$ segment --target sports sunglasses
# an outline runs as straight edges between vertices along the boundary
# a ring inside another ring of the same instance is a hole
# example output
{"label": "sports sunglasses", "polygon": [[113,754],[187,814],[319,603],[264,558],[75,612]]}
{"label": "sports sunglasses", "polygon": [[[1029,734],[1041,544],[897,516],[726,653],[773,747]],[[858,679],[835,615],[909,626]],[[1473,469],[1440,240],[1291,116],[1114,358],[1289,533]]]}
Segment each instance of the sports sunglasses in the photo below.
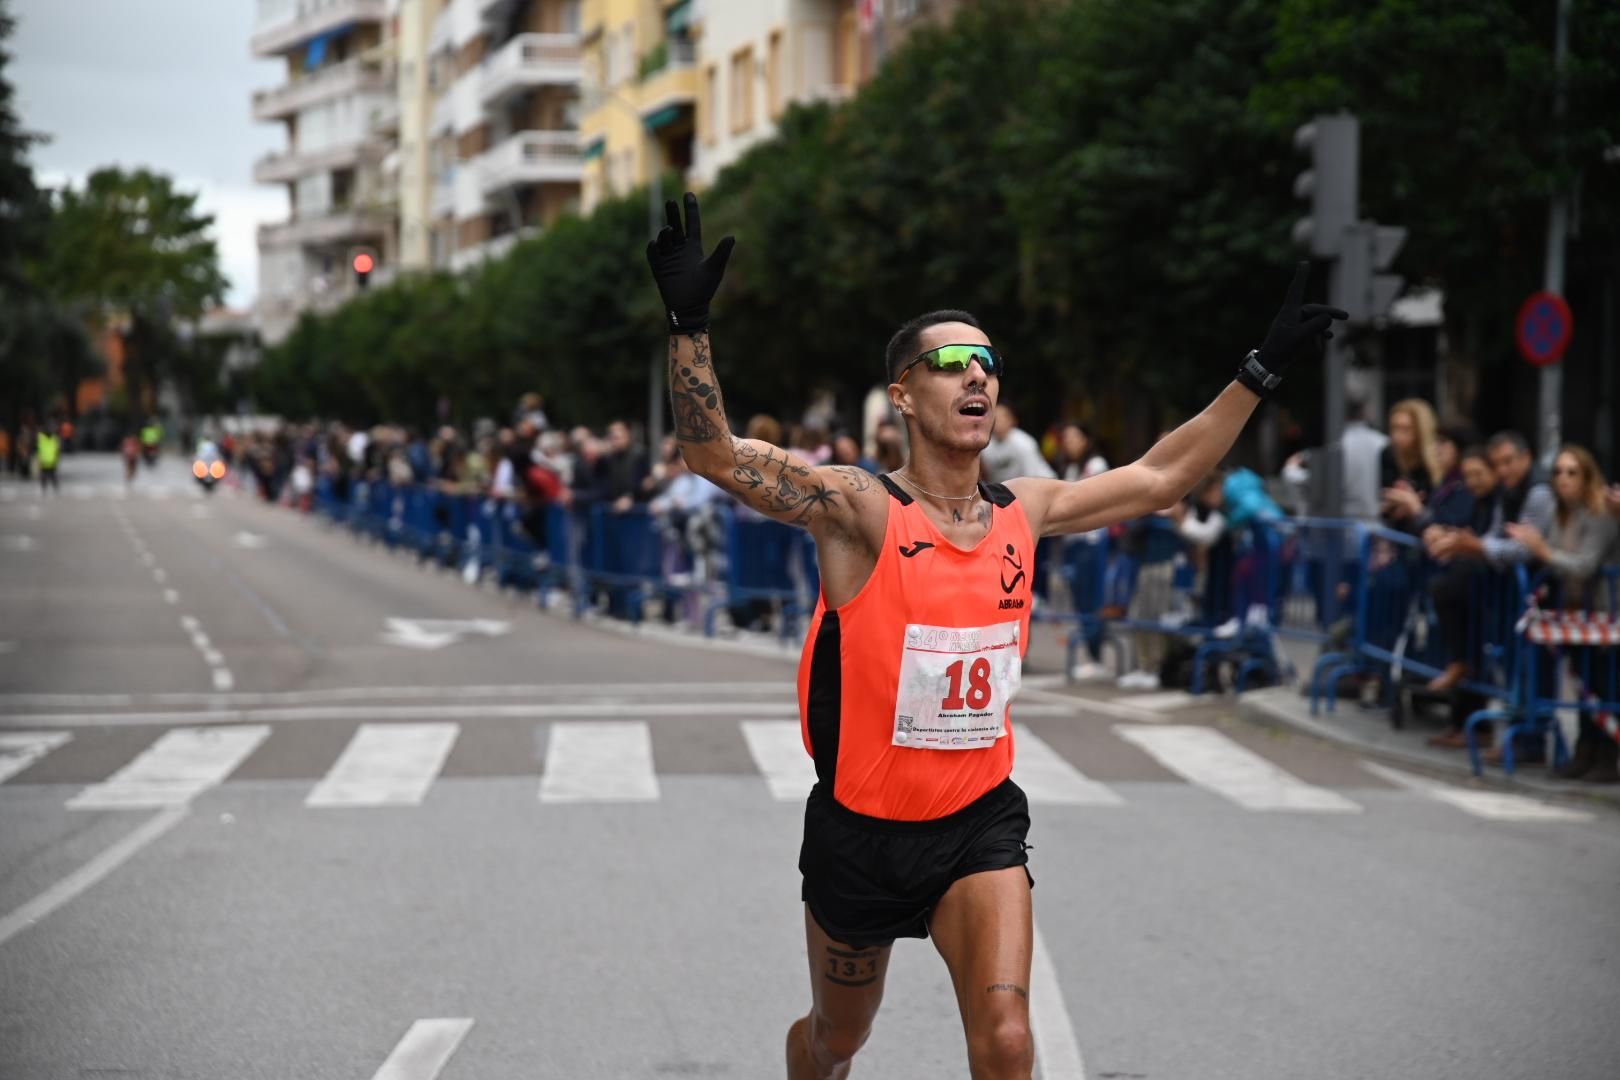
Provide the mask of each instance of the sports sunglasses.
{"label": "sports sunglasses", "polygon": [[976,360],[988,376],[1004,377],[1004,360],[996,350],[988,346],[963,344],[948,344],[921,353],[908,363],[897,376],[896,383],[902,382],[913,367],[920,363],[926,363],[930,370],[957,373],[966,371]]}

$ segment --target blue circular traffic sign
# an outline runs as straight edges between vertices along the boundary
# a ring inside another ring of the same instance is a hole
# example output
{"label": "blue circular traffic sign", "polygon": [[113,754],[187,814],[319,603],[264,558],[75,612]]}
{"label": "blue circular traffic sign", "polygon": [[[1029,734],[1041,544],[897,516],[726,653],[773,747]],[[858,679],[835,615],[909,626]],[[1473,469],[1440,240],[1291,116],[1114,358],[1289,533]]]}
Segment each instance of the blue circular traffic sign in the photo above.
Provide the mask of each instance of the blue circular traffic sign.
{"label": "blue circular traffic sign", "polygon": [[1568,304],[1560,295],[1547,291],[1540,291],[1531,295],[1522,305],[1517,318],[1517,342],[1519,350],[1526,360],[1537,367],[1559,362],[1566,350],[1573,332],[1573,316]]}

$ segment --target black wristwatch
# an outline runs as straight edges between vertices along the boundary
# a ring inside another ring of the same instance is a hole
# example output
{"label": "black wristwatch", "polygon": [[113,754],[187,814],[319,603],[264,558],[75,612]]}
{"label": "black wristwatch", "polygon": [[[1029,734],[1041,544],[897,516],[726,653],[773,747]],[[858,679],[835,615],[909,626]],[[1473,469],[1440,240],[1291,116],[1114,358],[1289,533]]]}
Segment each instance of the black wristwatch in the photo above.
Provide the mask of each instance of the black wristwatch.
{"label": "black wristwatch", "polygon": [[1244,359],[1235,377],[1238,382],[1264,400],[1282,382],[1281,376],[1268,371],[1258,360],[1258,349],[1252,349]]}

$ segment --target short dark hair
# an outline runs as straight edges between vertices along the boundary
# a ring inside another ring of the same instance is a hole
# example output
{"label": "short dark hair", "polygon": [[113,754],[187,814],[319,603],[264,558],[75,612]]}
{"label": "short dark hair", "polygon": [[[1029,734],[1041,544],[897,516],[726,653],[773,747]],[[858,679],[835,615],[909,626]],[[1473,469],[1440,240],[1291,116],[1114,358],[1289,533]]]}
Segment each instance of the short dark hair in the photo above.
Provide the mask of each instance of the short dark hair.
{"label": "short dark hair", "polygon": [[942,309],[918,316],[908,321],[899,328],[891,338],[885,352],[886,373],[890,384],[895,381],[902,367],[916,357],[921,333],[929,327],[944,323],[959,322],[982,330],[982,326],[973,315],[965,311],[953,309]]}
{"label": "short dark hair", "polygon": [[1519,432],[1514,430],[1504,430],[1492,436],[1488,442],[1488,448],[1491,452],[1503,445],[1511,445],[1524,454],[1531,454],[1530,444],[1527,438]]}
{"label": "short dark hair", "polygon": [[1483,444],[1472,444],[1463,449],[1459,456],[1459,462],[1470,459],[1476,459],[1489,464],[1488,450]]}

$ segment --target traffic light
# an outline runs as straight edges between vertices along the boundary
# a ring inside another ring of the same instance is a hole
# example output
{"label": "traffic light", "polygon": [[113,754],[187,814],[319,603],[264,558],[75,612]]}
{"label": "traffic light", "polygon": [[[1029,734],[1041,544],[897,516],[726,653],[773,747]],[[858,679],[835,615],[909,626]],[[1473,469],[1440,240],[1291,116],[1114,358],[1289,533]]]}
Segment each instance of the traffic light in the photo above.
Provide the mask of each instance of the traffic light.
{"label": "traffic light", "polygon": [[1330,260],[1329,303],[1348,311],[1351,326],[1367,326],[1384,316],[1405,282],[1401,276],[1385,273],[1405,242],[1407,229],[1359,219],[1359,121],[1352,113],[1342,112],[1318,116],[1295,130],[1295,148],[1310,155],[1312,165],[1295,178],[1294,194],[1309,203],[1309,215],[1298,220],[1292,230],[1295,244],[1315,257]]}
{"label": "traffic light", "polygon": [[354,274],[356,290],[363,290],[367,287],[370,274],[376,267],[377,262],[375,253],[369,249],[362,248],[354,251],[351,258],[351,266]]}
{"label": "traffic light", "polygon": [[1294,224],[1293,235],[1296,245],[1321,258],[1339,254],[1345,230],[1357,222],[1359,160],[1359,121],[1351,113],[1341,113],[1319,116],[1295,130],[1294,142],[1295,148],[1310,155],[1311,166],[1295,178],[1294,189],[1295,196],[1310,203],[1310,214]]}

